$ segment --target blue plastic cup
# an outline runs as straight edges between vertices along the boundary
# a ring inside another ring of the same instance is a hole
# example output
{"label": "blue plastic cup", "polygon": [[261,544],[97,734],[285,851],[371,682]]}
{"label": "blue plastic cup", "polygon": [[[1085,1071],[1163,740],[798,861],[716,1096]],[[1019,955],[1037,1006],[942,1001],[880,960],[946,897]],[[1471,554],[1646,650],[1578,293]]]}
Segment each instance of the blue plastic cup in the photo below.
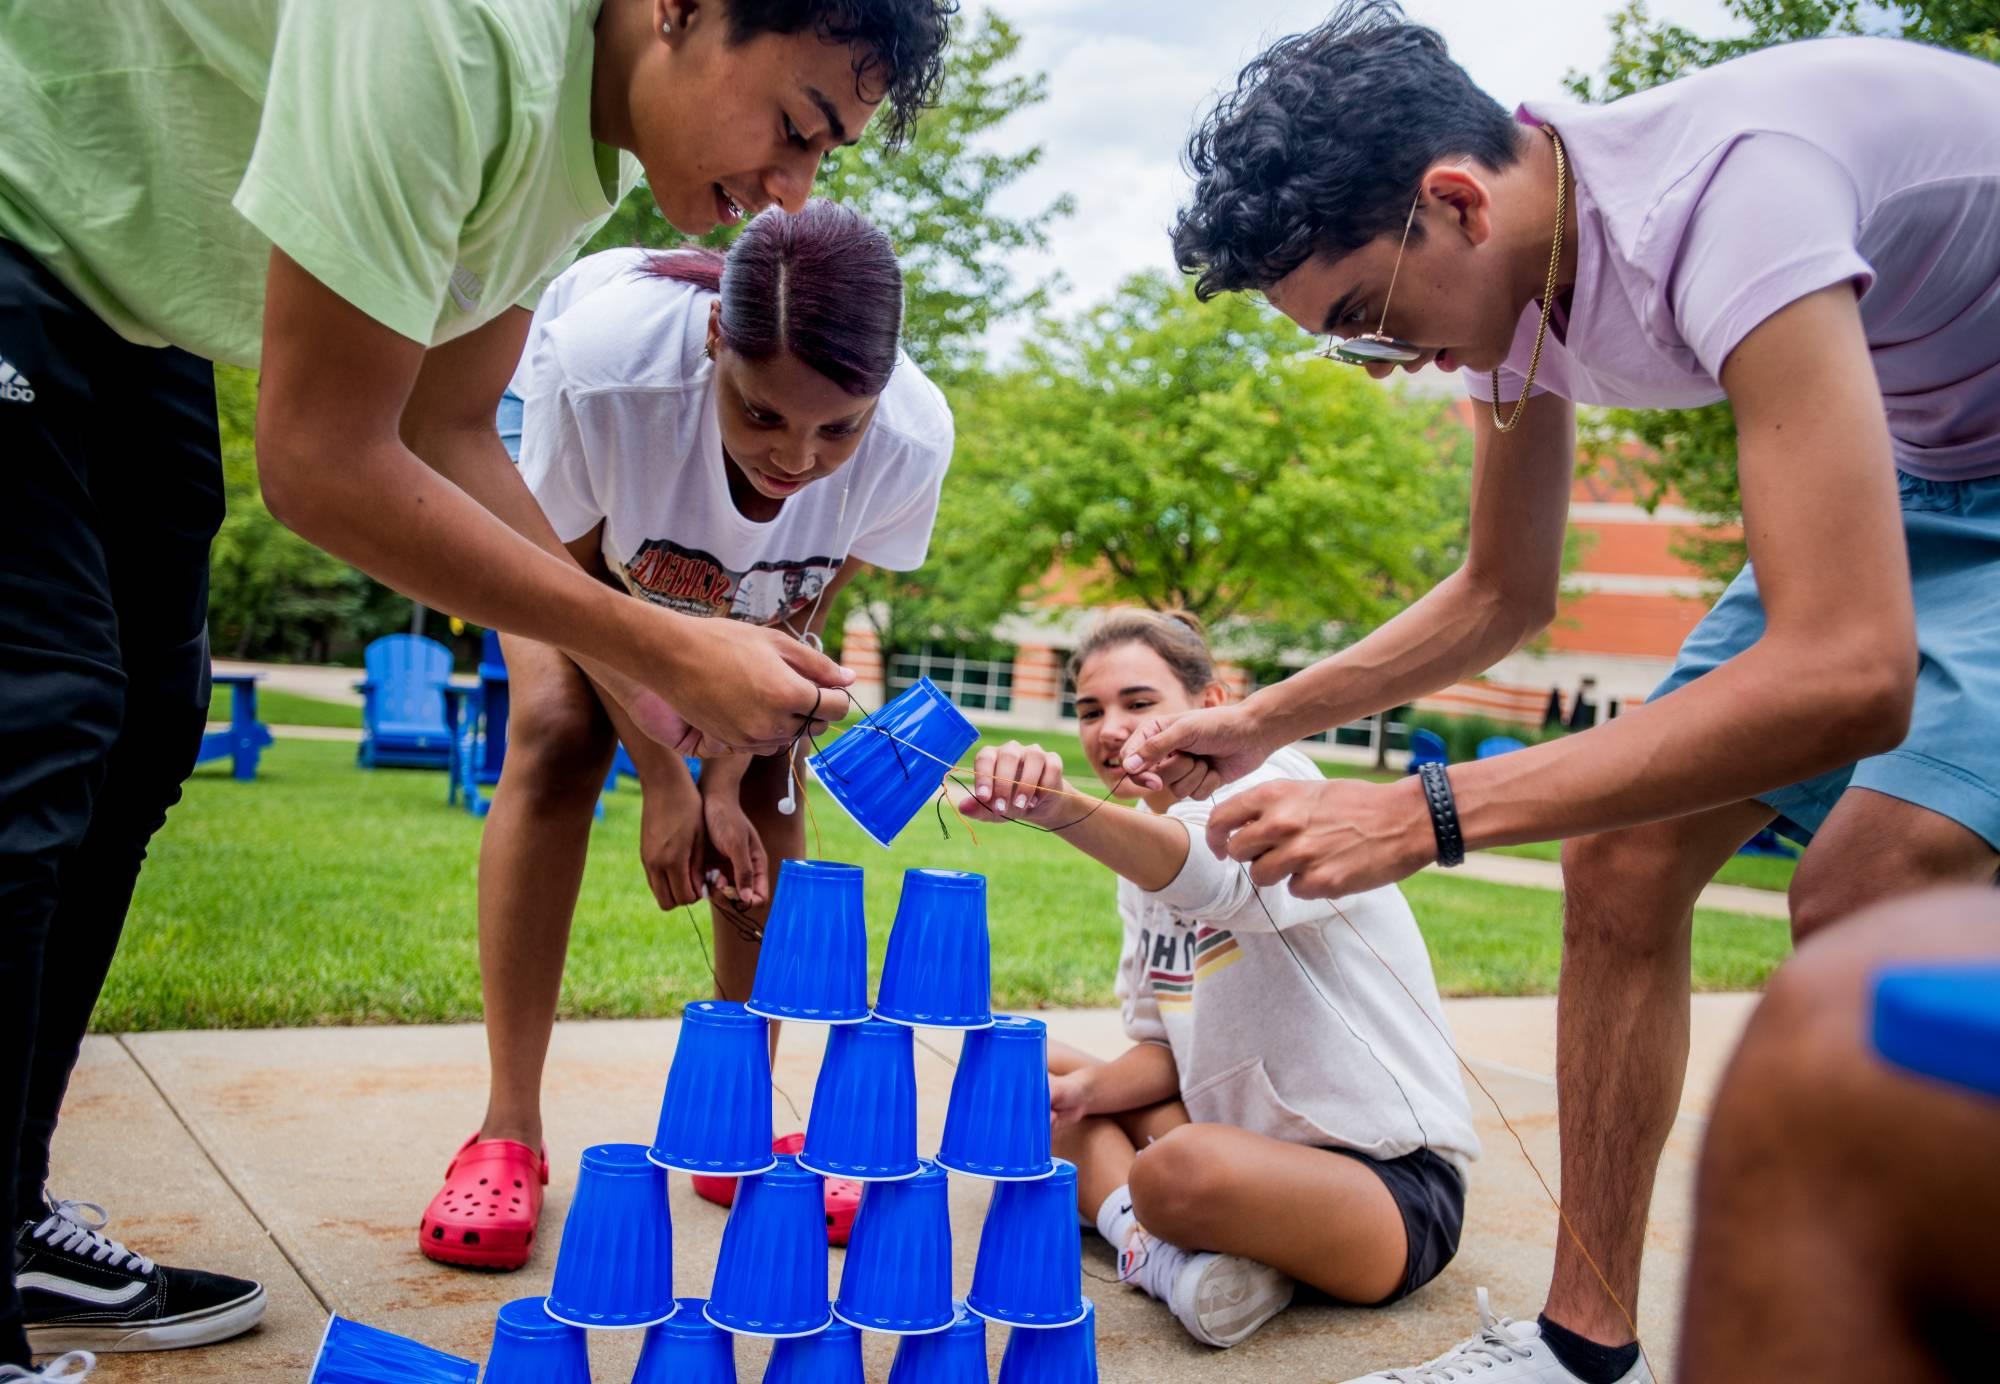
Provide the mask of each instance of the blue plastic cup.
{"label": "blue plastic cup", "polygon": [[772,1338],[806,1336],[822,1330],[831,1319],[828,1300],[828,1254],[822,1178],[800,1166],[794,1156],[780,1155],[770,1172],[741,1180],[724,1231],[705,1316],[710,1323],[736,1334]]}
{"label": "blue plastic cup", "polygon": [[762,1379],[764,1384],[865,1384],[860,1334],[850,1325],[835,1319],[829,1326],[813,1335],[782,1340],[775,1346]]}
{"label": "blue plastic cup", "polygon": [[868,960],[861,868],[836,862],[785,859],[781,863],[770,914],[764,928],[757,969],[747,1010],[770,1019],[836,1024],[857,1023],[867,1018]]}
{"label": "blue plastic cup", "polygon": [[922,1166],[917,1151],[917,1104],[911,1028],[872,1019],[832,1030],[817,1081],[804,1145],[798,1159],[801,1166],[823,1176],[866,1181],[896,1180],[916,1176]]}
{"label": "blue plastic cup", "polygon": [[704,1299],[681,1298],[673,1317],[648,1329],[631,1384],[737,1384],[733,1336],[711,1324],[703,1315]]}
{"label": "blue plastic cup", "polygon": [[483,1376],[483,1384],[591,1384],[590,1366],[585,1333],[575,1327],[552,1318],[545,1309],[545,1298],[535,1297],[514,1300],[502,1306],[497,1315],[493,1339]]}
{"label": "blue plastic cup", "polygon": [[838,804],[872,840],[886,847],[940,791],[947,773],[979,736],[976,730],[931,680],[925,677],[838,737],[822,752],[808,758],[808,767]]}
{"label": "blue plastic cup", "polygon": [[903,1335],[945,1331],[954,1319],[948,1175],[931,1160],[924,1160],[922,1172],[906,1181],[873,1183],[864,1191],[848,1245],[834,1315],[860,1329]]}
{"label": "blue plastic cup", "polygon": [[1094,1305],[1086,1299],[1083,1319],[1069,1326],[1041,1329],[1017,1326],[1010,1333],[1000,1369],[998,1384],[1098,1384]]}
{"label": "blue plastic cup", "polygon": [[811,1335],[780,1340],[774,1347],[762,1379],[764,1384],[864,1384],[861,1334],[850,1325],[835,1319],[824,1329]]}
{"label": "blue plastic cup", "polygon": [[657,1166],[701,1174],[742,1177],[767,1171],[773,1164],[772,1082],[767,1019],[747,1011],[743,1005],[721,1001],[702,1001],[686,1005],[664,1095],[655,1139],[648,1156]]}
{"label": "blue plastic cup", "polygon": [[1082,1295],[1081,1252],[1075,1165],[1057,1158],[1055,1173],[1041,1180],[1000,1183],[986,1212],[971,1290],[966,1297],[968,1308],[989,1320],[1009,1325],[1042,1328],[1062,1327],[1083,1320],[1087,1307]]}
{"label": "blue plastic cup", "polygon": [[672,1277],[672,1241],[665,1172],[650,1161],[645,1145],[607,1144],[587,1148],[582,1154],[577,1188],[568,1212],[546,1311],[555,1320],[586,1329],[629,1329],[645,1327],[669,1318],[675,1310]]}
{"label": "blue plastic cup", "polygon": [[309,1378],[309,1384],[475,1384],[479,1369],[474,1362],[442,1352],[410,1339],[334,1315],[329,1320]]}
{"label": "blue plastic cup", "polygon": [[951,1171],[994,1181],[1030,1180],[1048,1177],[1052,1170],[1046,1027],[1041,1021],[1017,1016],[999,1016],[991,1027],[966,1033],[953,1082],[937,1161]]}
{"label": "blue plastic cup", "polygon": [[906,1336],[899,1342],[887,1384],[990,1384],[986,1347],[986,1320],[971,1312],[961,1302],[954,1304],[955,1315],[947,1330],[920,1336]]}
{"label": "blue plastic cup", "polygon": [[987,924],[985,876],[967,872],[915,868],[906,870],[894,926],[890,936],[874,1012],[879,1019],[916,1026],[962,1029],[986,1028],[992,1025],[989,934]]}

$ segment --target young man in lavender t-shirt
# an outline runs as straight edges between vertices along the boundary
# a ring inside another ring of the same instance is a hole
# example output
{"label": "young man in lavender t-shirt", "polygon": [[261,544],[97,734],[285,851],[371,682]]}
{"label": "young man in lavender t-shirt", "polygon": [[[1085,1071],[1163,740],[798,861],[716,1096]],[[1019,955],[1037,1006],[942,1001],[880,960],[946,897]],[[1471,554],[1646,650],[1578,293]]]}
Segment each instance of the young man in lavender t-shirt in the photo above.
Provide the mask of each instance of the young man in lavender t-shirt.
{"label": "young man in lavender t-shirt", "polygon": [[[1564,836],[1567,895],[1558,1061],[1565,1213],[1613,1290],[1566,1235],[1540,1322],[1487,1321],[1454,1359],[1494,1382],[1629,1384],[1650,1378],[1631,1327],[1651,1182],[1677,1106],[1687,1051],[1689,918],[1698,891],[1744,840],[1777,817],[1810,842],[1791,893],[1799,937],[1869,902],[1939,882],[1994,882],[2000,825],[2000,68],[1887,39],[1837,39],[1765,51],[1604,107],[1537,102],[1510,116],[1470,82],[1436,35],[1379,3],[1348,6],[1318,31],[1278,43],[1250,66],[1196,135],[1189,156],[1199,184],[1175,231],[1177,255],[1204,293],[1251,289],[1370,369],[1465,368],[1479,411],[1468,559],[1439,588],[1355,646],[1242,703],[1165,722],[1133,746],[1127,767],[1199,797],[1296,737],[1403,703],[1492,665],[1554,615],[1579,403],[1671,408],[1732,402],[1750,565],[1691,636],[1661,692],[1636,712],[1561,742],[1384,786],[1353,780],[1271,786],[1237,795],[1210,819],[1215,845],[1309,898],[1373,888],[1470,849]],[[2000,1226],[1998,1193],[1963,1209],[1968,1225]],[[1831,1258],[1800,1254],[1799,1287],[1828,1280]]]}

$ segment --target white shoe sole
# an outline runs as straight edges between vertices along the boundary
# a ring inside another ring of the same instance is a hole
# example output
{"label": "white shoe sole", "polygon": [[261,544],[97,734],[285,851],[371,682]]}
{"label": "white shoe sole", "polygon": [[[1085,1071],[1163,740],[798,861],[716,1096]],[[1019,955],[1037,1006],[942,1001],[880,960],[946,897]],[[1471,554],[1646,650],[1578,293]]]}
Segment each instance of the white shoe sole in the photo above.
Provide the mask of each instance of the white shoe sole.
{"label": "white shoe sole", "polygon": [[1222,1254],[1206,1265],[1189,1265],[1200,1270],[1198,1281],[1193,1285],[1191,1311],[1180,1320],[1199,1341],[1224,1349],[1240,1343],[1291,1303],[1295,1288],[1293,1281],[1280,1271],[1239,1256]]}
{"label": "white shoe sole", "polygon": [[259,1323],[267,1305],[266,1291],[261,1287],[237,1300],[198,1312],[134,1325],[77,1323],[26,1328],[30,1350],[37,1355],[58,1354],[75,1349],[100,1353],[164,1351],[212,1344],[238,1336]]}

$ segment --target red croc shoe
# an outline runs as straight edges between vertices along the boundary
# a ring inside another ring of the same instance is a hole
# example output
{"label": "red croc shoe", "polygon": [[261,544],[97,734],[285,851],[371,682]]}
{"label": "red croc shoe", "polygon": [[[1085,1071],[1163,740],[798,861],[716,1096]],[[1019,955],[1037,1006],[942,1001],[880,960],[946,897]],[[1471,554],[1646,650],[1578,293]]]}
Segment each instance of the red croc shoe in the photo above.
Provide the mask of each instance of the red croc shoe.
{"label": "red croc shoe", "polygon": [[420,1223],[419,1246],[423,1255],[444,1264],[502,1271],[521,1269],[530,1256],[549,1174],[546,1150],[539,1153],[514,1140],[481,1140],[476,1132],[457,1152],[447,1171],[444,1187],[431,1201]]}
{"label": "red croc shoe", "polygon": [[[825,1208],[829,1245],[842,1248],[847,1244],[861,1197],[862,1185],[849,1179],[824,1179]],[[697,1195],[717,1205],[728,1207],[733,1204],[737,1179],[698,1174],[691,1176],[691,1184]],[[793,1133],[775,1139],[772,1152],[780,1154],[797,1154],[804,1148],[804,1133]]]}

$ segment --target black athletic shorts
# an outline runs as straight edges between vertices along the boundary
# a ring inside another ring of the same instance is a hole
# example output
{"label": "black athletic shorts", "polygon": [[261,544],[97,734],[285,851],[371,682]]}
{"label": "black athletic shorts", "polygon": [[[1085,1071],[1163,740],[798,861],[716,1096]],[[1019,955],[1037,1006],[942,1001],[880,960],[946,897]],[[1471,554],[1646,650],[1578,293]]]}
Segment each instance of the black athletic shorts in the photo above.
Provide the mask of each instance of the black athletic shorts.
{"label": "black athletic shorts", "polygon": [[1409,1244],[1404,1281],[1387,1297],[1369,1306],[1387,1306],[1413,1293],[1441,1273],[1457,1253],[1463,1222],[1465,1183],[1457,1169],[1427,1147],[1391,1160],[1378,1160],[1345,1148],[1331,1148],[1327,1151],[1351,1158],[1370,1168],[1383,1181],[1400,1210]]}

